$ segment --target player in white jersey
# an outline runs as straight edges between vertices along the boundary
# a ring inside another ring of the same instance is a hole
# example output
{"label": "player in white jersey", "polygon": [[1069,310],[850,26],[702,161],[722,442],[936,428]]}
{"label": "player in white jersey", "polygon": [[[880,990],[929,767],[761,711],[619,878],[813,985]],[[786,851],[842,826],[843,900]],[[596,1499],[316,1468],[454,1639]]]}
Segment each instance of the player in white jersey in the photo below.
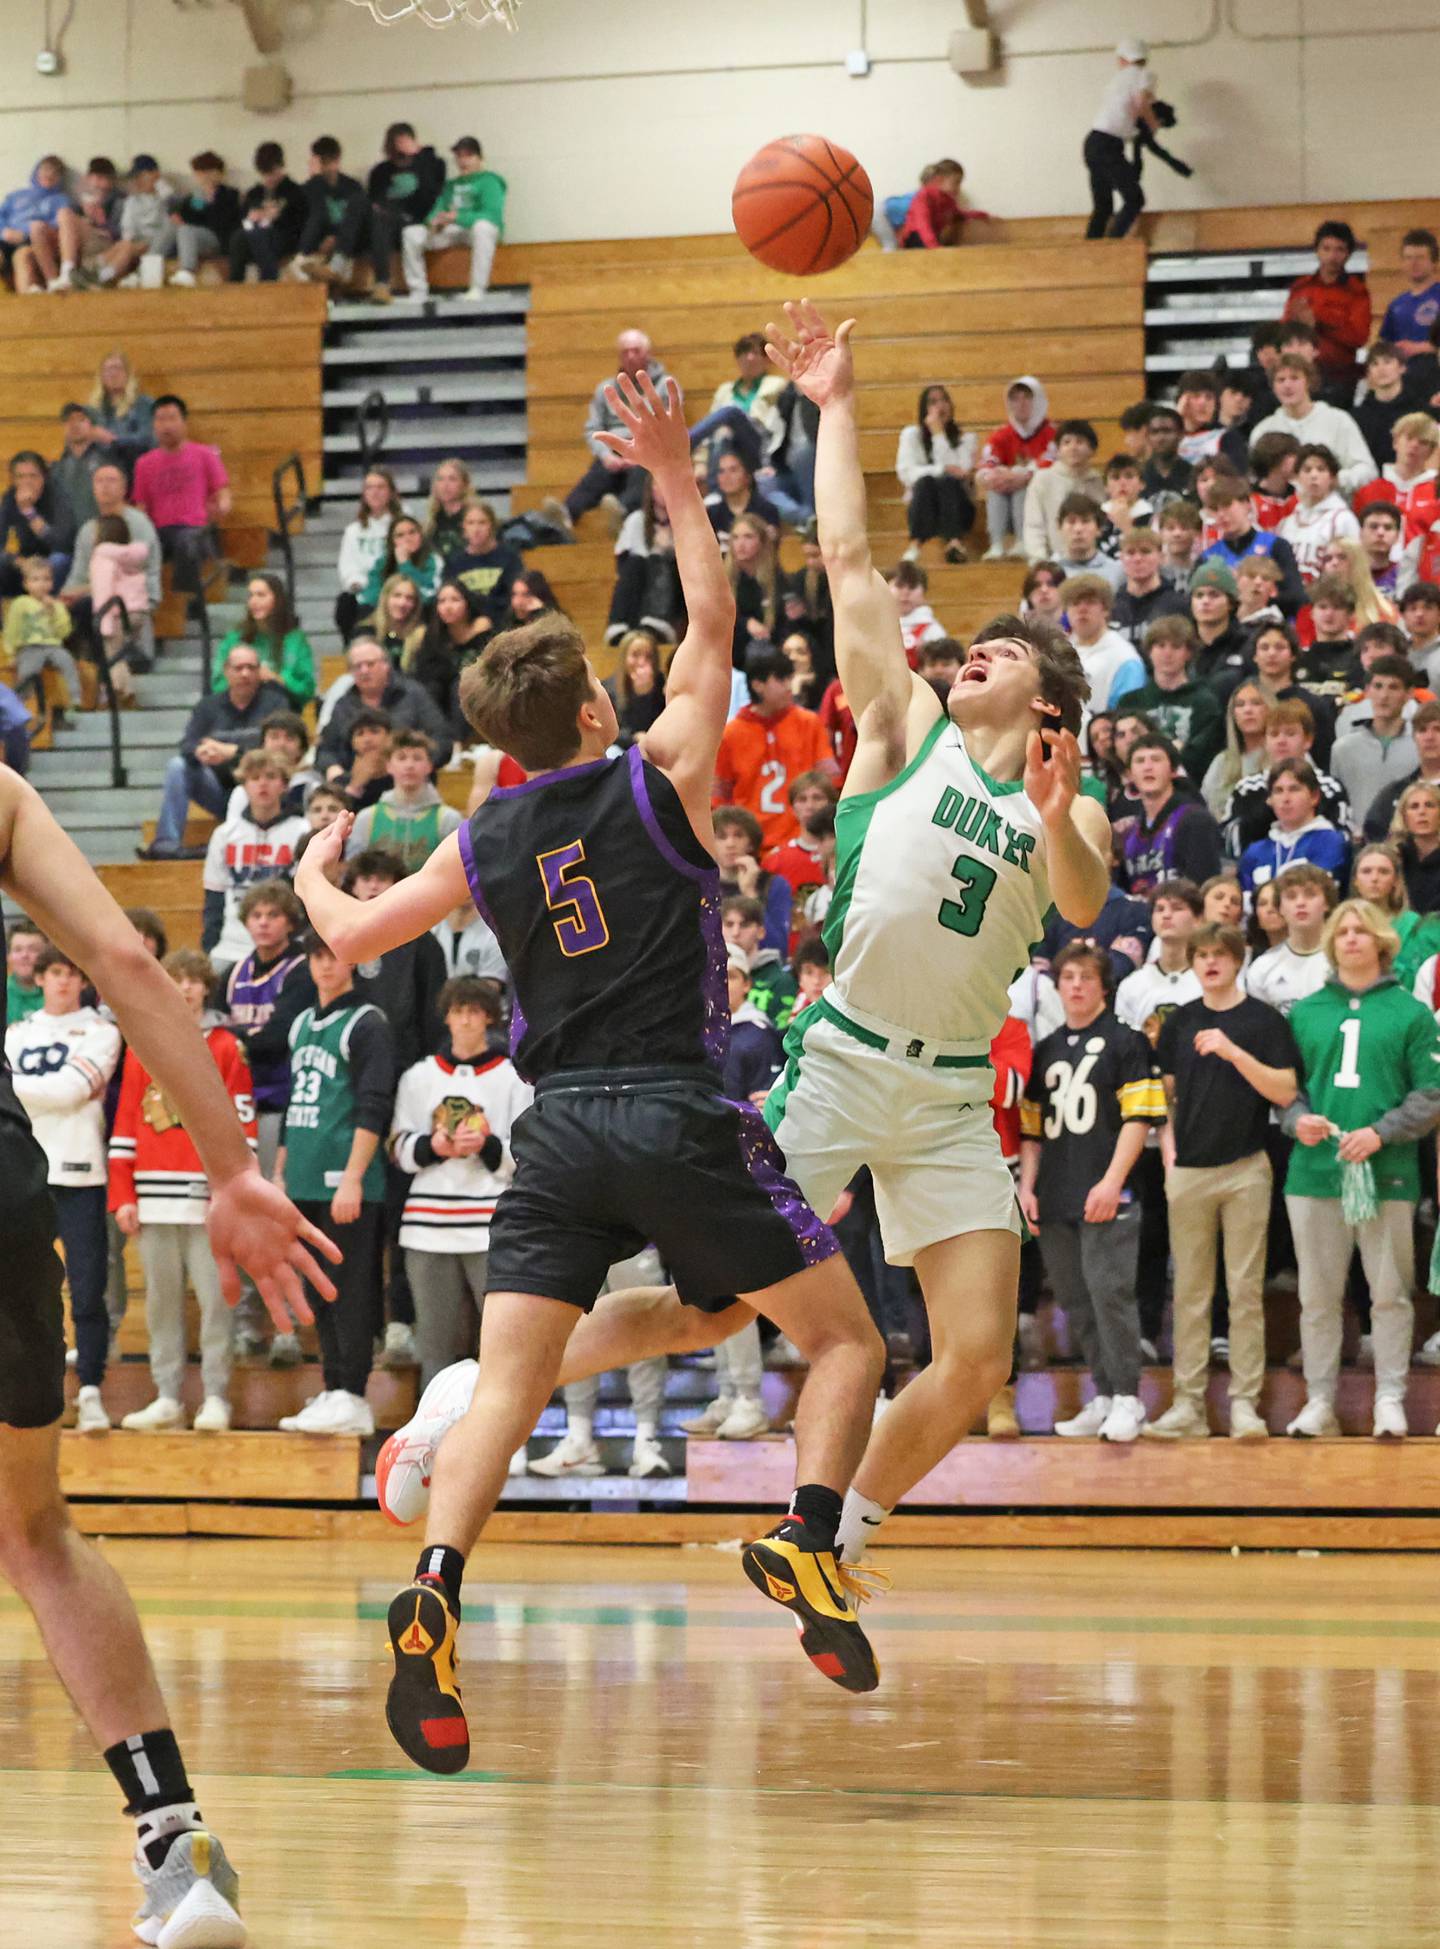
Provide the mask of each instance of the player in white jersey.
{"label": "player in white jersey", "polygon": [[[1098,916],[1109,888],[1110,829],[1101,805],[1081,797],[1077,731],[1088,685],[1074,647],[1053,627],[1003,616],[976,637],[947,704],[908,668],[892,593],[871,562],[847,323],[832,335],[812,306],[787,306],[794,338],[769,331],[771,358],[821,410],[815,478],[819,533],[834,607],[836,656],[859,740],[837,815],[837,883],[825,928],[835,981],[790,1034],[788,1068],[764,1112],[807,1199],[827,1211],[862,1164],[872,1167],[887,1257],[916,1269],[929,1307],[933,1360],[879,1420],[846,1502],[840,1535],[848,1558],[858,1558],[882,1517],[960,1440],[1010,1372],[1022,1226],[991,1118],[989,1046],[1009,1011],[1008,989],[1042,936],[1051,905],[1082,928]],[[629,1294],[601,1302],[571,1338],[563,1380],[677,1345],[654,1302]],[[388,1472],[396,1483],[423,1478],[443,1429],[464,1409],[440,1375],[411,1425],[390,1439],[404,1460]]]}
{"label": "player in white jersey", "polygon": [[789,1068],[765,1109],[792,1172],[822,1209],[863,1163],[871,1166],[887,1259],[916,1268],[930,1319],[933,1359],[880,1418],[847,1498],[840,1538],[847,1558],[858,1557],[889,1511],[964,1435],[1008,1374],[1015,1326],[1021,1223],[991,1119],[989,1047],[1009,1011],[1008,989],[1042,936],[1051,907],[1081,928],[1096,920],[1109,889],[1110,828],[1102,806],[1080,795],[1079,723],[1088,688],[1077,653],[1058,629],[1002,616],[977,635],[945,705],[907,663],[892,595],[871,560],[848,321],[832,333],[813,305],[788,305],[789,335],[768,331],[772,360],[820,410],[815,485],[818,527],[834,610],[836,662],[860,738],[837,813],[837,884],[825,930],[835,980],[789,1036]]}

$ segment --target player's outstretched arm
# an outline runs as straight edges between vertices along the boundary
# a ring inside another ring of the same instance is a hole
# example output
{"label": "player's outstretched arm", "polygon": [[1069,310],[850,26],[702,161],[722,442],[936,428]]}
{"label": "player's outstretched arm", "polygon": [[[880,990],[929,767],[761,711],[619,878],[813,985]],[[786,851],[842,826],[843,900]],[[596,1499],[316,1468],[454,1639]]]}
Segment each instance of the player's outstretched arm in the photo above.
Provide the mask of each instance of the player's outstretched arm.
{"label": "player's outstretched arm", "polygon": [[698,833],[708,845],[711,831],[710,796],[716,757],[730,707],[735,604],[718,542],[697,486],[679,389],[673,379],[666,379],[663,397],[644,372],[635,381],[623,374],[605,390],[609,404],[628,431],[595,435],[613,451],[649,471],[664,496],[688,618],[687,632],[668,668],[665,708],[642,741],[646,758],[670,775]]}
{"label": "player's outstretched arm", "polygon": [[259,1173],[228,1089],[175,985],[160,967],[90,867],[30,786],[0,765],[0,880],[47,935],[84,969],[109,1004],[141,1063],[169,1094],[202,1159],[211,1187],[210,1234],[226,1297],[233,1304],[240,1295],[237,1262],[249,1271],[278,1325],[284,1323],[286,1304],[304,1321],[312,1318],[301,1284],[302,1275],[329,1299],[335,1290],[306,1246],[337,1263],[341,1252]]}
{"label": "player's outstretched arm", "polygon": [[1109,864],[1110,824],[1102,805],[1080,793],[1081,769],[1078,740],[1064,729],[1029,733],[1023,779],[1025,793],[1042,817],[1046,831],[1046,863],[1052,897],[1061,916],[1075,926],[1091,926],[1103,909],[1110,886]]}
{"label": "player's outstretched arm", "polygon": [[939,706],[928,684],[915,689],[901,638],[898,613],[887,585],[874,568],[868,536],[868,512],[861,459],[850,336],[854,320],[843,321],[833,332],[813,303],[786,303],[787,332],[772,324],[766,327],[767,350],[773,363],[820,409],[815,478],[818,536],[825,563],[835,621],[835,649],[840,680],[857,725],[875,700],[884,700],[888,719],[908,711],[913,700],[932,723]]}
{"label": "player's outstretched arm", "polygon": [[326,870],[341,860],[354,823],[354,813],[344,812],[308,842],[296,872],[294,885],[312,926],[341,960],[357,964],[375,959],[391,949],[426,933],[452,910],[472,897],[460,849],[460,831],[451,833],[416,872],[367,902],[341,891],[328,879]]}

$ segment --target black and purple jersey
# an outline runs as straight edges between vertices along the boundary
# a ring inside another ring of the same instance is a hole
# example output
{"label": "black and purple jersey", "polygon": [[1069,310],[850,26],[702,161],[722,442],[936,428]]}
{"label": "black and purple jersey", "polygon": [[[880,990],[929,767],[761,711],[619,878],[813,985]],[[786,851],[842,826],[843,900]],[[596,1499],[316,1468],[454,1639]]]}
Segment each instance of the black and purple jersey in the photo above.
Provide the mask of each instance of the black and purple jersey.
{"label": "black and purple jersey", "polygon": [[245,1046],[253,1080],[255,1105],[258,1112],[280,1112],[288,1106],[291,1084],[288,1042],[269,1056],[253,1045],[253,1038],[271,1022],[284,985],[297,972],[307,968],[305,955],[286,952],[267,965],[252,951],[231,969],[225,988],[229,1024]]}
{"label": "black and purple jersey", "polygon": [[517,1068],[532,1083],[560,1071],[635,1068],[692,1070],[701,1063],[719,1072],[728,1040],[729,1012],[717,864],[698,839],[672,782],[633,747],[624,755],[542,774],[522,784],[495,789],[459,833],[461,854],[476,907],[495,934],[513,977],[515,998],[512,1043]]}

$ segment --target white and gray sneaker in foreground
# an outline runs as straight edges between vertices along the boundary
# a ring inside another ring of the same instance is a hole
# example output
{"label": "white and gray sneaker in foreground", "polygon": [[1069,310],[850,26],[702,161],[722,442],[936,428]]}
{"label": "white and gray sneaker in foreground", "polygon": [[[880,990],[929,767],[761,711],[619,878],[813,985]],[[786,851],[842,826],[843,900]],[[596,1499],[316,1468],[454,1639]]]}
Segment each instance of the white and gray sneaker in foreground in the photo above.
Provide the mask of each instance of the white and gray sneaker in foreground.
{"label": "white and gray sneaker in foreground", "polygon": [[1099,1438],[1104,1441],[1124,1444],[1134,1442],[1141,1434],[1146,1422],[1146,1409],[1138,1396],[1113,1396],[1110,1410],[1099,1431]]}
{"label": "white and gray sneaker in foreground", "polygon": [[238,1911],[239,1880],[218,1839],[204,1829],[184,1832],[173,1842],[160,1868],[152,1869],[138,1848],[133,1865],[147,1899],[131,1925],[137,1938],[154,1949],[244,1949],[248,1933]]}
{"label": "white and gray sneaker in foreground", "polygon": [[1098,1437],[1110,1414],[1113,1402],[1111,1397],[1097,1395],[1072,1418],[1055,1424],[1055,1435],[1065,1438]]}
{"label": "white and gray sneaker in foreground", "polygon": [[1373,1437],[1377,1439],[1404,1439],[1408,1434],[1408,1421],[1403,1403],[1387,1398],[1380,1398],[1375,1401],[1373,1419]]}
{"label": "white and gray sneaker in foreground", "polygon": [[1286,1435],[1299,1438],[1318,1439],[1338,1438],[1342,1432],[1332,1403],[1319,1397],[1309,1400],[1301,1411],[1287,1426]]}
{"label": "white and gray sneaker in foreground", "polygon": [[1257,1441],[1269,1439],[1269,1427],[1251,1402],[1243,1399],[1234,1399],[1230,1405],[1230,1439],[1242,1441]]}
{"label": "white and gray sneaker in foreground", "polygon": [[1179,1440],[1207,1439],[1210,1433],[1208,1421],[1204,1408],[1187,1398],[1176,1399],[1155,1421],[1145,1427],[1144,1434],[1147,1439]]}
{"label": "white and gray sneaker in foreground", "polygon": [[672,1470],[661,1449],[655,1431],[650,1429],[637,1429],[633,1446],[632,1458],[627,1474],[633,1478],[666,1477],[671,1476]]}
{"label": "white and gray sneaker in foreground", "polygon": [[[443,1436],[468,1410],[478,1379],[478,1362],[471,1358],[442,1369],[422,1392],[414,1416],[383,1443],[376,1466],[377,1494],[381,1509],[390,1521],[403,1526],[417,1521],[427,1509],[435,1453]],[[524,1468],[516,1470],[512,1459],[511,1472],[524,1473]]]}
{"label": "white and gray sneaker in foreground", "polygon": [[577,1424],[570,1427],[561,1441],[544,1456],[529,1464],[530,1475],[551,1479],[569,1477],[596,1477],[605,1473],[604,1462],[590,1427]]}

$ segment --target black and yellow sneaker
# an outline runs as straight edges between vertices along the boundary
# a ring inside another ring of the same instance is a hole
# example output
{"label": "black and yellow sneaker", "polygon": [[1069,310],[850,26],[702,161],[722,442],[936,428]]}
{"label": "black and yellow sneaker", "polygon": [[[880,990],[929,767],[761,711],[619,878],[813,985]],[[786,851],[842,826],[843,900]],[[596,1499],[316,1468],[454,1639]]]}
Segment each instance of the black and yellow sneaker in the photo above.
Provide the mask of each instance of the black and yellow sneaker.
{"label": "black and yellow sneaker", "polygon": [[848,1580],[830,1547],[820,1547],[798,1518],[788,1516],[770,1533],[746,1546],[741,1556],[745,1573],[756,1589],[794,1614],[803,1650],[820,1672],[848,1691],[862,1693],[876,1689],[881,1675],[877,1659],[857,1619]]}
{"label": "black and yellow sneaker", "polygon": [[386,1719],[391,1733],[409,1759],[425,1770],[444,1775],[459,1773],[468,1765],[470,1748],[468,1728],[456,1675],[456,1646],[459,1618],[442,1583],[421,1579],[397,1593],[388,1610],[388,1633],[396,1668],[387,1695]]}

